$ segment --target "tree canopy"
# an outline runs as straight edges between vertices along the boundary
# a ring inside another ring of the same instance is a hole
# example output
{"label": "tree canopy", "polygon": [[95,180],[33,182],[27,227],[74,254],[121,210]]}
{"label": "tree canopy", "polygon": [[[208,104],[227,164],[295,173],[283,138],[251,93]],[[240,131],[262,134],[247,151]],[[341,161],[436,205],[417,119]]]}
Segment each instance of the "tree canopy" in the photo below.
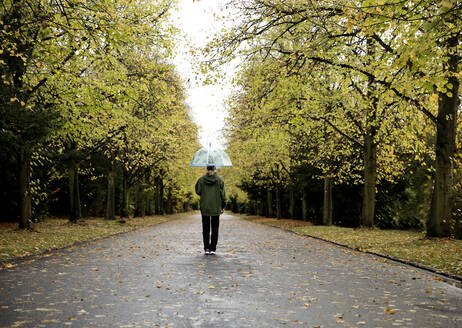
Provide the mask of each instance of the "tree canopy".
{"label": "tree canopy", "polygon": [[[38,1],[12,0],[2,2],[0,24],[1,46],[0,50],[1,90],[0,98],[2,110],[0,143],[7,161],[1,165],[11,173],[3,177],[3,193],[12,187],[13,192],[7,198],[15,211],[2,214],[15,217],[20,211],[20,226],[26,228],[53,207],[65,208],[72,221],[81,217],[81,188],[85,207],[90,205],[106,193],[106,218],[115,218],[115,190],[123,189],[120,213],[126,216],[130,208],[126,197],[136,198],[135,212],[145,212],[141,208],[156,208],[157,212],[181,210],[190,200],[192,181],[182,174],[180,168],[198,147],[196,126],[190,118],[182,82],[170,60],[177,30],[169,21],[169,13],[174,3],[170,0],[150,2],[101,0],[89,2],[76,1]],[[154,187],[162,191],[154,200]],[[13,167],[19,167],[19,175],[14,174]],[[62,184],[68,184],[69,188],[62,188]]]}
{"label": "tree canopy", "polygon": [[[457,1],[402,1],[398,2],[375,0],[358,2],[348,1],[308,1],[243,0],[230,3],[239,24],[216,36],[205,51],[211,56],[207,64],[209,69],[219,68],[222,63],[238,58],[246,59],[237,83],[238,96],[234,96],[230,122],[231,147],[235,144],[264,152],[266,142],[271,142],[269,137],[262,137],[259,142],[254,136],[279,134],[278,142],[290,155],[291,167],[287,176],[296,176],[301,167],[310,168],[308,176],[298,181],[316,178],[333,178],[337,185],[362,183],[362,208],[358,223],[370,227],[378,222],[375,208],[377,191],[382,198],[382,185],[397,185],[413,176],[416,171],[430,177],[433,182],[432,200],[425,219],[428,236],[447,236],[453,233],[460,235],[458,228],[451,230],[452,222],[460,222],[453,207],[456,195],[454,173],[456,162],[457,117],[460,110],[459,82],[460,78],[461,20],[461,3]],[[277,165],[272,153],[267,155],[266,166]],[[249,129],[252,133],[245,135],[243,129]]]}

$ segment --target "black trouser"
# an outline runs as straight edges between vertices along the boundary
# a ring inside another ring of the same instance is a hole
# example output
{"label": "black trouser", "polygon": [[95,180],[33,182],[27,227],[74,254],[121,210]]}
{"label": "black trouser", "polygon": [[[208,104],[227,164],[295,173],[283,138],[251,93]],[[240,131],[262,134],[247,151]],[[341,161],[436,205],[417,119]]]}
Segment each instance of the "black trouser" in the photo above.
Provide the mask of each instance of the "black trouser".
{"label": "black trouser", "polygon": [[[204,249],[205,250],[209,249],[211,251],[216,251],[216,247],[218,239],[219,221],[219,216],[202,216],[203,237]],[[210,227],[211,229],[211,236],[210,233]]]}

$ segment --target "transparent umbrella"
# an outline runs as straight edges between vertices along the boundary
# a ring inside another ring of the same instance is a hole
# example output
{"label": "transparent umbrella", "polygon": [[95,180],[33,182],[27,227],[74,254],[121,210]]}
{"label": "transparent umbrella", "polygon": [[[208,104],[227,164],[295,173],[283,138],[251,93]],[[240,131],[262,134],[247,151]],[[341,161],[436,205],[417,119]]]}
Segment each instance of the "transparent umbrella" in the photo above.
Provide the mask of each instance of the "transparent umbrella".
{"label": "transparent umbrella", "polygon": [[203,147],[195,153],[191,161],[189,166],[194,167],[204,167],[213,165],[217,167],[232,166],[230,159],[226,152],[222,150],[209,147]]}

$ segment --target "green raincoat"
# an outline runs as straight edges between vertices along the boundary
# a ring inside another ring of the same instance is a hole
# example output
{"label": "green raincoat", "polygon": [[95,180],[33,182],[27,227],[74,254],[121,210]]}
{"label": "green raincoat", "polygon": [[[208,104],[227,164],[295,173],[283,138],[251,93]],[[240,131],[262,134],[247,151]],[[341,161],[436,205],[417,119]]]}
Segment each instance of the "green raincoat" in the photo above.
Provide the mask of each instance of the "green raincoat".
{"label": "green raincoat", "polygon": [[224,210],[226,203],[226,196],[224,183],[223,179],[215,173],[211,176],[207,174],[199,178],[195,186],[195,191],[200,197],[200,208],[202,216],[219,216],[223,208]]}

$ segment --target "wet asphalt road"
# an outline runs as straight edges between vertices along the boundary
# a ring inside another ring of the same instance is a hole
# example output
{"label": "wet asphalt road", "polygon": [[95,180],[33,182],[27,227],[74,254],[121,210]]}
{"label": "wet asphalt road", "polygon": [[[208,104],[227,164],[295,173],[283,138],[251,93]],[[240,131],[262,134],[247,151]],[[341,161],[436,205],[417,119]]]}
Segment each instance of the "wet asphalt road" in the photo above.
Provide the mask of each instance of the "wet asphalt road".
{"label": "wet asphalt road", "polygon": [[442,281],[438,277],[410,267],[352,251],[270,227],[253,223],[228,215],[221,216],[219,243],[216,256],[203,256],[200,215],[194,215],[152,227],[51,253],[22,262],[18,266],[0,271],[0,327],[240,327],[462,327],[462,290]]}

